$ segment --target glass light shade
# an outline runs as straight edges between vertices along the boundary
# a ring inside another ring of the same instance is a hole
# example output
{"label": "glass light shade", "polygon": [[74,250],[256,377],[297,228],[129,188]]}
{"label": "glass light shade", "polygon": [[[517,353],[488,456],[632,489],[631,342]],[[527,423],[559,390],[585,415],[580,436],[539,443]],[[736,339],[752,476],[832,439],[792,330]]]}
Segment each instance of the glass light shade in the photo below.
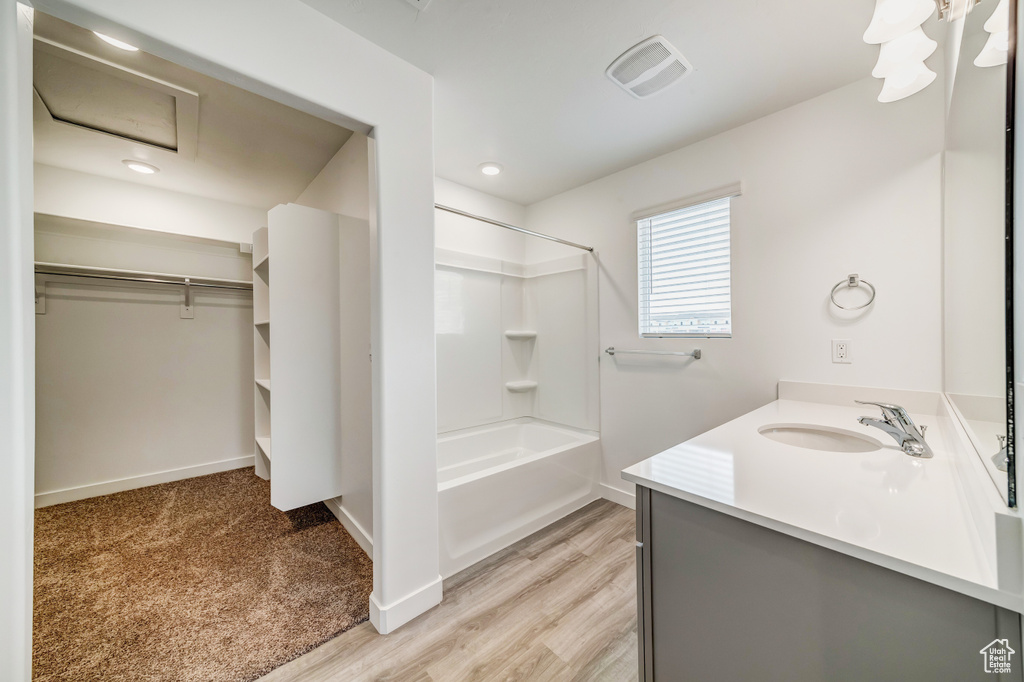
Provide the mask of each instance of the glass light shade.
{"label": "glass light shade", "polygon": [[917,28],[936,12],[936,6],[934,0],[876,0],[876,7],[871,21],[863,37],[865,42],[871,44],[879,44],[891,41]]}
{"label": "glass light shade", "polygon": [[984,25],[984,29],[991,34],[995,34],[1003,32],[1008,32],[1009,26],[1009,0],[1000,0],[993,13]]}
{"label": "glass light shade", "polygon": [[981,67],[991,67],[1006,64],[1008,61],[1008,48],[1009,36],[1008,31],[1001,31],[990,35],[985,45],[979,55],[974,61],[975,65]]}
{"label": "glass light shade", "polygon": [[882,90],[878,98],[879,102],[886,103],[893,102],[910,96],[922,90],[933,82],[937,75],[921,62],[915,62],[904,65],[891,73],[885,78]]}
{"label": "glass light shade", "polygon": [[937,42],[928,38],[921,28],[917,27],[908,33],[893,40],[882,44],[880,50],[879,57],[871,75],[877,78],[884,78],[895,71],[908,64],[916,62],[922,62],[934,53],[937,47]]}

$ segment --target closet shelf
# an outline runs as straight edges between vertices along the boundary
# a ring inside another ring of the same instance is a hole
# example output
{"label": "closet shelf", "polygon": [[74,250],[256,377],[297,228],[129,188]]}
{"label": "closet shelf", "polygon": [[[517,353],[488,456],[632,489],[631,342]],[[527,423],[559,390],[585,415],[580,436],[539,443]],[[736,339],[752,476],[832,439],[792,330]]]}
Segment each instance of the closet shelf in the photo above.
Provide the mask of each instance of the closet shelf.
{"label": "closet shelf", "polygon": [[526,380],[521,380],[517,381],[511,381],[506,383],[505,386],[507,390],[513,393],[522,393],[531,391],[537,388],[538,385],[536,381]]}
{"label": "closet shelf", "polygon": [[254,323],[255,326],[266,326],[270,324],[270,320],[266,320],[262,320],[256,321]]}
{"label": "closet shelf", "polygon": [[505,337],[511,340],[528,340],[535,339],[537,335],[537,331],[525,330],[506,330],[504,333]]}
{"label": "closet shelf", "polygon": [[269,264],[269,252],[253,264],[253,269],[255,270],[260,268]]}
{"label": "closet shelf", "polygon": [[254,382],[262,388],[263,388],[269,392],[271,390],[270,379],[258,379]]}
{"label": "closet shelf", "polygon": [[260,449],[264,453],[268,460],[272,459],[271,452],[271,439],[268,435],[264,437],[255,437],[256,442]]}

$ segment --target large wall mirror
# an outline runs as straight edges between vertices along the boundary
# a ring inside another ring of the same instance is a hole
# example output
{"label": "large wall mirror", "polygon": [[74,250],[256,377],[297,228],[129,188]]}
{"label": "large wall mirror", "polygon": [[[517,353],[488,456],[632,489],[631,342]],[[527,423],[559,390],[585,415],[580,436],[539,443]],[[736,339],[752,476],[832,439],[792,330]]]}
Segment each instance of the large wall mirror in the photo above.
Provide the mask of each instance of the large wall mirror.
{"label": "large wall mirror", "polygon": [[993,14],[985,8],[998,4],[991,0],[972,11],[961,24],[952,26],[946,47],[949,66],[956,64],[948,94],[947,109],[944,198],[945,391],[978,454],[1009,506],[1016,506],[1012,436],[1008,428],[1008,378],[1012,376],[1007,364],[1013,353],[1007,337],[1008,283],[1007,199],[1013,192],[1007,192],[1007,148],[1013,136],[1008,127],[1008,79],[1013,73],[1007,64],[981,65],[975,63],[990,37],[984,23]]}

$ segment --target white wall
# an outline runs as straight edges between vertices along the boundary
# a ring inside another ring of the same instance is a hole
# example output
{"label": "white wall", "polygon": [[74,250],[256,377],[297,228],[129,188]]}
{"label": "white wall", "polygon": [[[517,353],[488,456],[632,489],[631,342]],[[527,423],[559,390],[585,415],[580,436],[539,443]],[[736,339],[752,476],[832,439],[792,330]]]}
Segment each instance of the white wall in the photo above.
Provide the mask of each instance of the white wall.
{"label": "white wall", "polygon": [[536,273],[524,281],[527,328],[537,331],[537,339],[528,346],[531,353],[530,374],[538,383],[532,414],[544,420],[591,430],[599,430],[599,415],[597,409],[598,383],[598,353],[597,324],[593,302],[597,295],[596,281],[587,265],[592,265],[589,255],[578,254],[555,262],[563,265],[557,271],[544,274]]}
{"label": "white wall", "polygon": [[[623,491],[632,491],[618,476],[623,468],[774,399],[779,379],[928,390],[942,390],[941,213],[942,90],[936,86],[898,103],[883,106],[876,101],[878,82],[870,78],[528,207],[529,228],[595,246],[600,264],[600,347],[685,350],[702,347],[705,359],[601,357],[601,427],[606,484]],[[733,338],[705,340],[640,340],[637,331],[637,277],[634,211],[739,182],[744,194],[734,201],[732,241]],[[879,289],[875,305],[860,317],[838,314],[828,303],[831,286],[856,271]],[[831,364],[830,339],[851,339],[853,365]],[[541,259],[550,247],[541,241],[528,243],[530,261]]]}
{"label": "white wall", "polygon": [[252,232],[266,224],[266,210],[152,187],[35,163],[35,211],[40,213],[105,223],[241,243],[251,243]]}
{"label": "white wall", "polygon": [[[502,384],[519,369],[513,351],[502,335],[505,328],[520,328],[523,314],[522,285],[520,278],[476,270],[439,265],[436,270],[435,295],[438,390],[438,430],[442,432],[522,416],[530,411],[524,404],[531,396],[507,394]],[[446,258],[444,251],[476,256],[465,261],[472,267],[490,268],[500,274],[504,263],[513,268],[524,261],[527,236],[517,232],[436,209],[435,243],[441,262],[452,264],[463,260]],[[437,203],[490,219],[518,226],[525,224],[526,207],[436,177],[435,194]]]}
{"label": "white wall", "polygon": [[[589,306],[596,298],[596,282],[581,251],[566,248],[551,262],[526,266],[527,243],[538,238],[439,210],[437,214],[437,265],[435,292],[438,376],[438,428],[440,433],[529,415],[581,428],[597,430],[596,311]],[[516,226],[525,226],[525,208],[445,180],[437,179],[437,203]],[[516,393],[505,390],[505,382],[528,379],[539,383],[535,391]],[[505,330],[532,330],[539,333],[535,340],[506,339]]]}
{"label": "white wall", "polygon": [[4,521],[0,526],[0,546],[4,554],[0,567],[0,650],[4,680],[29,682],[31,674],[32,577],[33,567],[33,514],[32,491],[34,472],[34,314],[32,298],[33,258],[32,223],[32,130],[31,99],[32,10],[11,0],[0,0],[0,97],[0,512]]}
{"label": "white wall", "polygon": [[[117,0],[39,0],[37,8],[92,30],[118,35],[153,54],[358,131],[373,130],[376,203],[370,212],[377,220],[374,284],[374,586],[371,598],[371,621],[383,633],[394,629],[439,602],[443,591],[438,570],[434,356],[432,326],[433,218],[432,78],[297,0],[225,0],[213,4],[194,0],[170,3]],[[10,139],[31,139],[31,119],[19,122]],[[15,9],[9,0],[4,0],[8,14]]]}
{"label": "white wall", "polygon": [[317,208],[331,206],[323,209],[342,215],[369,220],[369,179],[368,138],[360,133],[354,133],[349,139],[293,203]]}
{"label": "white wall", "polygon": [[[520,263],[524,262],[527,236],[517,232],[439,210],[435,210],[435,248],[474,254],[485,257]],[[457,184],[440,178],[435,178],[436,203],[479,216],[517,226],[525,227],[526,207]]]}
{"label": "white wall", "polygon": [[373,533],[372,431],[371,303],[371,239],[369,221],[370,207],[368,138],[355,132],[294,203],[358,219],[341,221],[340,247],[340,320],[341,460],[343,491],[329,506],[364,549],[371,549]]}
{"label": "white wall", "polygon": [[[44,291],[44,314],[36,315],[36,505],[43,506],[251,465],[253,450],[251,294],[198,288],[194,293],[194,319],[180,319],[181,287],[113,283],[65,277],[37,276],[37,288]],[[35,257],[43,261],[209,277],[243,278],[246,269],[251,277],[251,259],[233,244],[44,216],[37,217]]]}

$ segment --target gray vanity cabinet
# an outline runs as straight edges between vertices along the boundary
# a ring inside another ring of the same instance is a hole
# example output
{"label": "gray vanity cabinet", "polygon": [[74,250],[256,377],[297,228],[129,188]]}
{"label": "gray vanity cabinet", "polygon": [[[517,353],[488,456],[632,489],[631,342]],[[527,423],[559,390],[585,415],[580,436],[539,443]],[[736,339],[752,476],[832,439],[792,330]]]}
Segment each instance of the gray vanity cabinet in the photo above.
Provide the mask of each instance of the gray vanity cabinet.
{"label": "gray vanity cabinet", "polygon": [[[763,682],[920,680],[924,681],[1023,680],[1020,614],[638,485],[637,490],[637,562],[641,680],[667,682],[697,681]],[[1011,674],[986,673],[983,647],[998,639],[1006,639],[1010,649]]]}

